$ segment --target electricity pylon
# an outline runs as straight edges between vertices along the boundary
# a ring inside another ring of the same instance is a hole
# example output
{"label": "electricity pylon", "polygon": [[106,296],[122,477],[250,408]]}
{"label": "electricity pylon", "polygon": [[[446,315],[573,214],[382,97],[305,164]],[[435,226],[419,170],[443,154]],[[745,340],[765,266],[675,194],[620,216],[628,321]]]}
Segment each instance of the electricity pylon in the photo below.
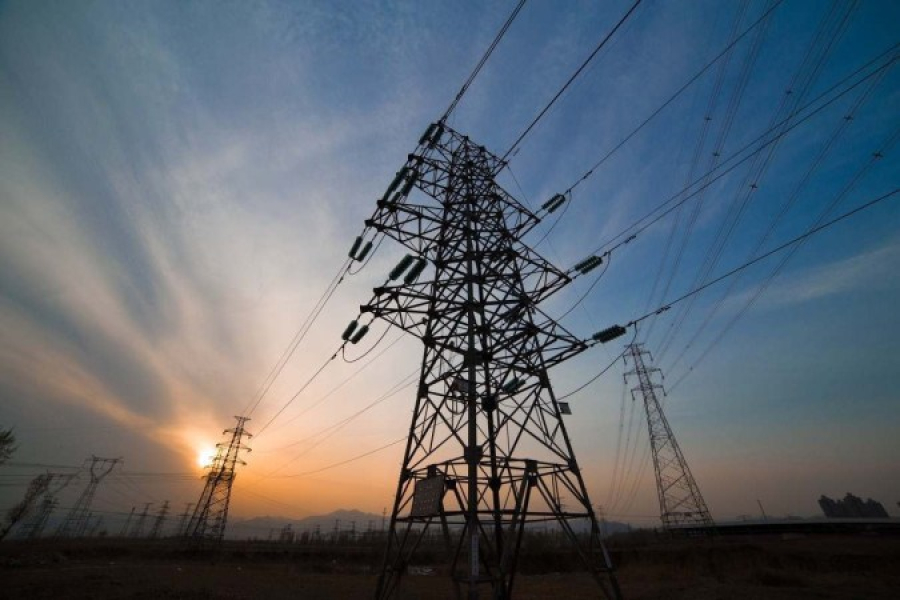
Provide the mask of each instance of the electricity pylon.
{"label": "electricity pylon", "polygon": [[194,504],[192,503],[187,503],[184,512],[179,515],[179,520],[174,536],[181,536],[185,535],[188,520],[192,513],[191,509],[193,508]]}
{"label": "electricity pylon", "polygon": [[161,507],[156,517],[149,536],[152,540],[158,538],[169,511],[169,502],[167,499]]}
{"label": "electricity pylon", "polygon": [[[588,347],[541,311],[537,304],[570,282],[570,278],[520,241],[540,220],[494,182],[505,162],[442,123],[430,127],[383,197],[367,227],[396,240],[410,251],[361,311],[421,338],[424,348],[418,390],[391,517],[385,559],[377,585],[376,598],[393,598],[420,541],[431,525],[440,526],[449,551],[450,575],[458,597],[510,599],[523,535],[527,523],[556,521],[608,598],[621,596],[547,370]],[[355,344],[369,327],[352,322],[343,337]],[[587,528],[583,536],[575,531],[582,523]]]}
{"label": "electricity pylon", "polygon": [[626,373],[625,377],[633,376],[637,377],[637,384],[631,391],[633,400],[637,399],[635,394],[640,394],[646,413],[660,509],[660,516],[663,528],[671,532],[683,528],[702,527],[711,528],[714,524],[702,495],[659,403],[656,392],[663,387],[653,382],[652,373],[659,373],[660,369],[647,366],[643,357],[650,354],[639,344],[632,344],[627,347],[626,360],[630,358],[634,369]]}
{"label": "electricity pylon", "polygon": [[138,538],[142,537],[145,524],[149,514],[149,507],[153,504],[149,502],[146,503],[142,512],[138,515],[137,520],[130,534],[130,538]]}
{"label": "electricity pylon", "polygon": [[224,536],[232,486],[235,478],[236,466],[247,464],[238,458],[241,451],[251,451],[242,443],[243,437],[253,437],[243,428],[249,417],[236,416],[237,424],[235,428],[227,429],[222,433],[230,435],[228,443],[217,443],[217,453],[205,478],[205,485],[187,527],[186,536],[196,542],[201,543],[205,541],[220,542]]}
{"label": "electricity pylon", "polygon": [[46,473],[37,476],[30,482],[28,487],[22,500],[10,509],[7,513],[7,524],[0,532],[0,541],[18,524],[16,523],[29,516],[37,501],[40,497],[46,493],[53,478],[53,474]]}
{"label": "electricity pylon", "polygon": [[136,508],[133,506],[129,513],[128,517],[127,517],[123,527],[121,531],[120,537],[125,537],[129,535],[130,525],[132,519],[133,519]]}
{"label": "electricity pylon", "polygon": [[66,474],[54,473],[50,473],[51,479],[37,508],[29,519],[23,523],[18,535],[22,538],[27,539],[34,539],[40,537],[44,530],[49,520],[51,514],[58,504],[57,496],[77,475],[77,473]]}
{"label": "electricity pylon", "polygon": [[88,523],[88,517],[93,499],[100,482],[114,469],[116,465],[122,462],[123,458],[104,458],[93,456],[88,470],[89,478],[87,486],[57,531],[58,537],[80,537],[85,534]]}

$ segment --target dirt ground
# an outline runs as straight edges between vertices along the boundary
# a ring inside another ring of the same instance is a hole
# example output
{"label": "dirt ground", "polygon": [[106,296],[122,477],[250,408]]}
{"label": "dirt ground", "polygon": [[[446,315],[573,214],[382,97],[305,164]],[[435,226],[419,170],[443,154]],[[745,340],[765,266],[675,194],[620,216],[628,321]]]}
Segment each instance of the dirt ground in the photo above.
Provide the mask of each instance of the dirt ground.
{"label": "dirt ground", "polygon": [[[86,540],[78,543],[46,542],[37,543],[5,542],[0,545],[0,598],[29,599],[119,598],[266,599],[353,600],[373,597],[376,562],[370,554],[329,549],[301,551],[234,545],[216,554],[187,552],[175,542],[141,542]],[[856,536],[771,538],[657,541],[613,548],[624,598],[631,600],[799,600],[825,599],[894,600],[900,596],[900,539]],[[595,581],[582,572],[543,571],[534,560],[516,580],[516,599],[595,599],[601,596]],[[435,575],[406,576],[401,598],[412,600],[442,599],[452,597],[445,578]],[[558,567],[552,559],[545,564]]]}

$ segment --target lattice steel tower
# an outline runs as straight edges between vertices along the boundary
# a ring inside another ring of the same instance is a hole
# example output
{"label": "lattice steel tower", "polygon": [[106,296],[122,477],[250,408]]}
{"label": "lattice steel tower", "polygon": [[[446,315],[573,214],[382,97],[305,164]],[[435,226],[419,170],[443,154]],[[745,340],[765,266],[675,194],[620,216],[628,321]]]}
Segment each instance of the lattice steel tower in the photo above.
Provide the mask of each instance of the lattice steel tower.
{"label": "lattice steel tower", "polygon": [[138,538],[143,537],[144,527],[149,515],[149,509],[152,503],[146,502],[142,512],[137,515],[137,519],[129,535],[132,538]]}
{"label": "lattice steel tower", "polygon": [[40,537],[49,521],[50,516],[58,504],[57,496],[77,475],[76,473],[68,474],[54,473],[50,473],[52,478],[37,508],[32,515],[23,525],[19,533],[20,537],[27,539],[34,539]]}
{"label": "lattice steel tower", "polygon": [[123,458],[104,458],[92,456],[90,466],[88,470],[89,478],[88,484],[57,531],[58,537],[80,537],[85,534],[88,524],[90,508],[99,483],[114,469],[116,465],[122,462]]}
{"label": "lattice steel tower", "polygon": [[[547,372],[550,368],[588,347],[537,308],[539,303],[571,281],[569,277],[520,241],[540,220],[506,192],[494,180],[506,163],[442,123],[432,125],[384,195],[366,228],[398,241],[410,251],[361,311],[421,338],[424,348],[419,385],[389,527],[385,561],[377,585],[377,598],[393,598],[407,565],[430,526],[440,526],[448,546],[451,582],[459,597],[502,599],[511,598],[518,556],[526,523],[555,520],[609,598],[621,596]],[[356,342],[369,327],[352,322],[343,339]],[[575,533],[578,522],[587,525],[583,536]],[[360,238],[350,253],[359,259]]]}
{"label": "lattice steel tower", "polygon": [[6,512],[7,525],[0,530],[0,540],[4,539],[7,534],[23,519],[27,518],[31,514],[38,499],[46,493],[53,478],[53,474],[47,473],[36,476],[30,483],[27,488],[23,499]]}
{"label": "lattice steel tower", "polygon": [[238,464],[245,464],[239,457],[239,453],[243,451],[250,452],[249,448],[242,443],[244,437],[252,437],[244,428],[246,422],[250,420],[248,417],[236,416],[237,424],[234,428],[227,429],[222,433],[229,436],[229,442],[217,444],[217,453],[205,478],[205,485],[189,522],[185,535],[196,542],[208,541],[219,542],[224,538],[232,486],[236,475],[235,471]]}
{"label": "lattice steel tower", "polygon": [[168,514],[170,505],[168,500],[166,500],[161,507],[156,517],[149,536],[151,539],[155,539],[159,537]]}
{"label": "lattice steel tower", "polygon": [[631,391],[633,400],[637,399],[635,394],[640,394],[646,411],[662,524],[664,529],[671,531],[681,528],[701,527],[712,527],[714,523],[705,502],[660,405],[656,393],[662,386],[652,381],[653,373],[660,373],[660,369],[646,366],[643,356],[650,355],[649,351],[642,348],[641,344],[632,344],[627,347],[626,359],[630,358],[634,369],[625,374],[626,379],[630,376],[637,377],[637,384]]}

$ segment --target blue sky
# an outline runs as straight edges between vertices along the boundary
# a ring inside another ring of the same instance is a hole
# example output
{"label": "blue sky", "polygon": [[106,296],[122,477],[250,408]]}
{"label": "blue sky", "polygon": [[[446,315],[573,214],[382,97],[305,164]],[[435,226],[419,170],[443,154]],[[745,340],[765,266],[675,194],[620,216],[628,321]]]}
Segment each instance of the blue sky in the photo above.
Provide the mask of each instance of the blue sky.
{"label": "blue sky", "polygon": [[[3,2],[0,16],[0,425],[16,427],[20,462],[74,465],[90,454],[125,457],[127,472],[197,473],[195,459],[244,408],[327,284],[383,191],[428,124],[443,112],[513,7],[513,2]],[[895,198],[811,238],[706,357],[699,357],[777,265],[777,256],[698,296],[679,326],[678,306],[642,326],[640,335],[666,374],[668,416],[716,518],[755,513],[758,497],[772,514],[815,514],[817,496],[852,492],[881,500],[895,513],[900,494],[898,406],[900,211]],[[807,230],[898,128],[900,78],[894,65],[870,90],[868,80],[786,135],[763,172],[749,180],[747,165],[711,185],[708,191],[619,250],[586,301],[563,322],[580,336],[631,320],[690,289],[721,224],[746,195],[749,199],[710,274],[722,273],[746,260],[834,131],[839,133],[763,246],[766,250]],[[714,104],[715,66],[574,190],[570,207],[538,250],[558,266],[569,267],[686,185],[709,106],[712,119],[693,174],[703,175],[718,139],[725,157],[766,130],[831,3],[784,0],[772,13],[751,63],[752,34],[734,48]],[[741,9],[740,31],[758,18],[768,3],[646,1],[522,144],[499,182],[531,207],[566,189],[725,46]],[[413,339],[402,339],[366,370],[314,408],[308,408],[359,366],[333,363],[254,444],[248,467],[236,484],[235,514],[305,515],[349,506],[378,512],[390,502],[401,452],[399,445],[343,467],[292,478],[388,443],[406,433],[412,392],[396,394],[300,456],[322,431],[371,402],[416,367],[419,351]],[[530,1],[451,118],[451,125],[501,155],[629,6],[628,2]],[[572,399],[575,416],[568,424],[594,500],[622,521],[651,522],[657,511],[651,467],[641,468],[647,429],[623,395],[621,364]],[[366,269],[343,284],[254,415],[249,430],[266,422],[338,345],[340,331],[404,251],[386,243]],[[856,4],[809,85],[808,101],[896,43],[900,6],[888,0]],[[200,492],[197,481],[162,478],[151,487],[120,476],[97,502],[114,511],[145,501],[189,502]],[[897,147],[870,166],[828,213],[831,217],[898,187]],[[583,383],[622,351],[618,340],[559,367],[552,380],[561,394]],[[560,316],[594,281],[585,276],[547,303],[546,312]],[[700,206],[670,284],[666,283],[695,206]],[[617,446],[625,461],[625,481],[612,485]],[[0,500],[11,506],[23,488],[2,487]],[[724,299],[696,340],[690,341],[720,297]],[[732,97],[735,117],[722,135]],[[834,18],[852,5],[838,1]]]}

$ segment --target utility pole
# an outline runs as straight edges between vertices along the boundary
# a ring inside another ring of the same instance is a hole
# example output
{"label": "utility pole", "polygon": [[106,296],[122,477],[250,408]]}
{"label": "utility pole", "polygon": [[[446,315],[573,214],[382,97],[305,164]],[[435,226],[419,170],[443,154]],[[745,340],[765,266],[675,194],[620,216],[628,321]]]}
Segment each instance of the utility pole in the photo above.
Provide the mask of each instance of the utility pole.
{"label": "utility pole", "polygon": [[[358,261],[371,241],[357,254],[364,237],[388,236],[406,247],[409,252],[361,311],[360,318],[381,319],[420,338],[424,347],[418,389],[388,529],[386,555],[377,585],[376,598],[396,598],[402,575],[430,526],[440,528],[446,543],[452,584],[461,598],[507,600],[512,593],[525,524],[554,519],[608,598],[621,597],[561,412],[547,370],[589,347],[545,314],[537,305],[570,282],[572,277],[547,262],[521,240],[541,219],[502,189],[494,180],[506,162],[443,123],[431,125],[388,189],[350,255]],[[353,320],[343,334],[346,341],[355,345],[369,329]],[[579,538],[572,525],[587,520],[590,534]],[[566,199],[558,194],[542,207],[550,213]],[[571,509],[561,506],[562,494],[571,497]]]}
{"label": "utility pole", "polygon": [[158,538],[160,534],[168,513],[169,511],[169,501],[165,500],[156,517],[149,536],[152,540]]}
{"label": "utility pole", "polygon": [[149,507],[153,504],[149,502],[145,504],[143,511],[139,515],[134,527],[131,532],[130,537],[134,538],[138,538],[142,536],[145,523],[148,517],[149,511]]}
{"label": "utility pole", "polygon": [[709,532],[714,525],[706,504],[660,405],[656,392],[662,385],[653,382],[652,375],[661,371],[657,368],[648,367],[643,357],[650,354],[640,344],[632,344],[627,347],[626,360],[630,359],[634,369],[626,373],[625,377],[633,376],[637,378],[637,384],[631,391],[633,401],[637,399],[637,393],[643,401],[646,413],[660,509],[660,516],[663,528],[668,531],[675,531],[686,527],[691,528],[702,527]]}
{"label": "utility pole", "polygon": [[57,531],[58,537],[80,537],[84,535],[88,524],[87,520],[93,499],[100,482],[119,464],[123,462],[123,458],[103,458],[92,455],[88,470],[89,482],[62,524]]}
{"label": "utility pole", "polygon": [[250,452],[249,448],[242,443],[244,437],[252,437],[244,428],[249,417],[236,416],[237,424],[234,428],[226,429],[222,434],[228,436],[228,442],[217,444],[217,452],[209,471],[205,477],[206,481],[187,528],[186,536],[195,543],[201,544],[205,542],[220,543],[224,536],[232,488],[236,474],[236,466],[247,464],[238,457],[241,451]]}

